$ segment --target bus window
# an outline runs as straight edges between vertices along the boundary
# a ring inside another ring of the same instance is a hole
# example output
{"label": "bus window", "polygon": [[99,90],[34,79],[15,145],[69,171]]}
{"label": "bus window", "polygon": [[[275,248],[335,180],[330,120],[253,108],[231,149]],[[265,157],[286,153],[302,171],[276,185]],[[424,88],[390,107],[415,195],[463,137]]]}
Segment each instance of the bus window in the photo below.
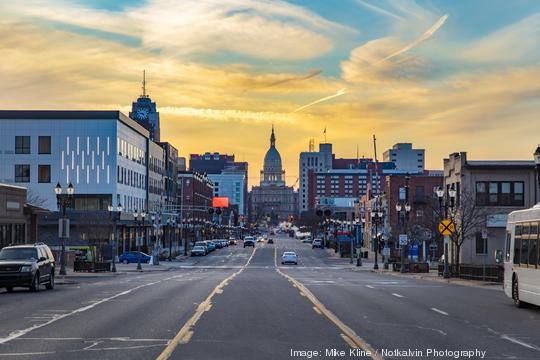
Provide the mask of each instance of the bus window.
{"label": "bus window", "polygon": [[529,235],[530,228],[528,224],[524,225],[523,224],[521,234],[524,235]]}
{"label": "bus window", "polygon": [[538,234],[538,223],[532,223],[530,229],[530,237],[533,238],[537,238]]}
{"label": "bus window", "polygon": [[510,255],[511,237],[511,233],[507,231],[506,237],[505,256],[505,260],[506,262],[510,261]]}
{"label": "bus window", "polygon": [[529,249],[529,262],[528,260],[529,265],[535,267],[537,263],[538,250],[537,247],[537,239],[532,239],[530,240]]}
{"label": "bus window", "polygon": [[517,236],[521,235],[522,225],[515,225],[515,235]]}
{"label": "bus window", "polygon": [[517,265],[519,265],[520,261],[521,241],[521,239],[520,238],[516,238],[514,242],[514,256],[513,263]]}
{"label": "bus window", "polygon": [[521,264],[523,265],[527,265],[528,261],[528,253],[529,243],[528,239],[522,239],[521,242]]}

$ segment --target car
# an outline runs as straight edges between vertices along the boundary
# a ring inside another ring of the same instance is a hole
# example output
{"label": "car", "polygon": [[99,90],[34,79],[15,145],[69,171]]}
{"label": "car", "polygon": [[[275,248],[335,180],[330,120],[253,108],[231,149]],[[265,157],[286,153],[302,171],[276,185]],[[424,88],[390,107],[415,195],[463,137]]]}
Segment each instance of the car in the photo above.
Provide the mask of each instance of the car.
{"label": "car", "polygon": [[269,239],[268,239],[267,243],[270,244],[274,244],[274,240],[271,238]]}
{"label": "car", "polygon": [[209,253],[210,252],[208,248],[208,244],[204,241],[197,241],[194,246],[202,246],[205,250],[206,254],[205,255]]}
{"label": "car", "polygon": [[297,265],[298,263],[298,255],[294,252],[290,251],[288,252],[284,252],[281,259],[281,264],[293,264]]}
{"label": "car", "polygon": [[212,240],[211,242],[214,244],[217,249],[220,249],[224,247],[222,242],[219,240]]}
{"label": "car", "polygon": [[138,263],[140,257],[140,262],[143,263],[149,263],[151,259],[151,256],[145,253],[141,252],[133,251],[128,251],[130,252],[125,252],[120,255],[119,260],[121,262],[125,264],[134,263]]}
{"label": "car", "polygon": [[251,238],[252,239],[248,239],[247,236],[244,240],[244,248],[249,246],[254,247],[255,247],[255,240]]}
{"label": "car", "polygon": [[227,247],[229,246],[229,242],[228,241],[224,239],[220,239],[219,241],[222,245],[223,247]]}
{"label": "car", "polygon": [[265,239],[261,236],[260,235],[257,239],[257,242],[263,242],[264,240]]}
{"label": "car", "polygon": [[304,240],[303,238],[302,243],[310,243],[311,245],[312,241],[312,240],[308,238],[305,239]]}
{"label": "car", "polygon": [[37,243],[33,245],[24,245],[6,246],[0,252],[0,288],[5,287],[7,292],[11,292],[14,287],[28,287],[31,291],[36,292],[40,290],[40,287],[43,283],[47,289],[52,290],[54,287],[54,282],[56,263],[53,255],[49,247],[43,243]]}
{"label": "car", "polygon": [[237,240],[233,239],[229,239],[229,245],[237,245]]}
{"label": "car", "polygon": [[207,244],[208,251],[211,252],[215,250],[216,250],[216,246],[213,242],[209,240],[208,240],[203,241]]}
{"label": "car", "polygon": [[202,246],[194,246],[191,251],[191,256],[205,256],[207,253],[206,248]]}
{"label": "car", "polygon": [[313,240],[312,245],[312,249],[315,248],[322,248],[322,240],[317,238]]}

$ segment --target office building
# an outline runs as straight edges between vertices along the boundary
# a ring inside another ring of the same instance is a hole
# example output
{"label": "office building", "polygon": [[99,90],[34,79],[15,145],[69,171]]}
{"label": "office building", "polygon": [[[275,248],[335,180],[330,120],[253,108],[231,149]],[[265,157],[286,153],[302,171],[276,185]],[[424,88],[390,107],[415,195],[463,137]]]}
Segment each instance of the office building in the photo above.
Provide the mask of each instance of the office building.
{"label": "office building", "polygon": [[425,149],[413,149],[412,144],[410,143],[397,143],[390,149],[383,153],[383,162],[392,162],[396,165],[396,169],[413,173],[420,173],[424,171],[425,163]]}

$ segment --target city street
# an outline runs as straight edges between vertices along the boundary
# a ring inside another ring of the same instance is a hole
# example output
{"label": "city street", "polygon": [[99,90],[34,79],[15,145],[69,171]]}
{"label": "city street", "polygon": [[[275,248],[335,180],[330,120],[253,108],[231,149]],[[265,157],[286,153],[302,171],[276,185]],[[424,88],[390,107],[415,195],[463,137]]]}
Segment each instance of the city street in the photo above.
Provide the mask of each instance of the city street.
{"label": "city street", "polygon": [[[454,358],[429,355],[428,349],[439,351],[472,351],[475,358],[500,359],[538,359],[540,355],[540,312],[539,308],[516,309],[498,286],[474,287],[441,283],[402,276],[390,276],[366,271],[352,271],[348,260],[328,256],[326,252],[294,239],[275,236],[275,244],[258,243],[256,249],[233,246],[215,251],[208,256],[186,259],[182,266],[166,271],[121,274],[116,276],[91,277],[57,286],[54,291],[29,292],[21,289],[12,293],[0,292],[0,358],[37,359],[279,359],[306,358],[363,358],[348,351],[353,348],[376,352],[372,357],[376,359],[433,358]],[[299,256],[299,265],[280,265],[280,257],[284,250],[295,250]]]}

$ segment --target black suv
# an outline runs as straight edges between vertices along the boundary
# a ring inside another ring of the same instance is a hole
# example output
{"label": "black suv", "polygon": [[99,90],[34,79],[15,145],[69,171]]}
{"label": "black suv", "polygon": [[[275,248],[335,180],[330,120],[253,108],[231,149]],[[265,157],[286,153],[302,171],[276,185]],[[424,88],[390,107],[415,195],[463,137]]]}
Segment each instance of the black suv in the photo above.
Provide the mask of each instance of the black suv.
{"label": "black suv", "polygon": [[41,284],[45,284],[46,289],[54,289],[55,263],[54,257],[48,246],[42,243],[38,243],[33,245],[23,245],[9,246],[5,247],[0,250],[0,288],[5,287],[8,292],[12,291],[14,287],[29,287],[31,291],[35,292],[39,291]]}

